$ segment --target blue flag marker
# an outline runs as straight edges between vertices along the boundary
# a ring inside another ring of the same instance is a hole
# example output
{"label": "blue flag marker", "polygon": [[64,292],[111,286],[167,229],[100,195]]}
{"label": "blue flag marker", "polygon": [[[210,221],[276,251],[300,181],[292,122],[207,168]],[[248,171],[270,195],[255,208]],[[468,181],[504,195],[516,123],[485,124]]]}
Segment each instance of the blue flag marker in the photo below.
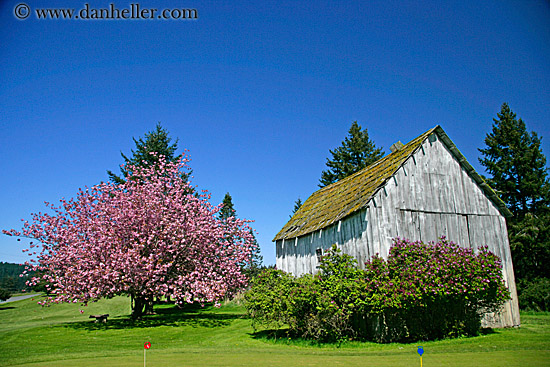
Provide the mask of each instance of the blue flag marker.
{"label": "blue flag marker", "polygon": [[418,346],[418,347],[417,351],[420,356],[420,366],[422,367],[422,356],[424,352],[424,350],[422,346]]}

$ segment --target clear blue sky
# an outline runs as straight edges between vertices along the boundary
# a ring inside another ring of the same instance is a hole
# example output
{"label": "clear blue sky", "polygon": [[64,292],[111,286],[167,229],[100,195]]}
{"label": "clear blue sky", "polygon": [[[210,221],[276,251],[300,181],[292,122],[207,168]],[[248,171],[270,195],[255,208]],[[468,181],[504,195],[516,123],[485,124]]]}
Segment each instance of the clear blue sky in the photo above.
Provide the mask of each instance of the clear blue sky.
{"label": "clear blue sky", "polygon": [[[5,0],[0,6],[0,229],[21,228],[20,218],[30,219],[30,213],[44,210],[43,202],[73,197],[79,187],[90,186],[107,179],[106,169],[117,170],[122,161],[120,151],[129,154],[133,144],[132,137],[141,137],[160,121],[182,147],[190,150],[195,185],[210,191],[215,205],[230,191],[239,217],[253,219],[266,264],[276,262],[272,238],[288,219],[297,198],[305,199],[315,191],[329,151],[341,143],[354,119],[367,128],[372,139],[387,152],[397,139],[405,143],[439,123],[474,167],[484,173],[477,160],[484,138],[504,101],[532,130],[543,136],[543,152],[550,154],[550,6],[548,1],[336,1],[144,1],[141,8],[197,8],[198,20],[39,20],[32,14],[25,20],[15,19],[14,8],[20,1]],[[0,234],[0,261],[23,262],[23,244]],[[31,10],[42,7],[84,7],[85,1],[28,1]],[[129,1],[89,1],[90,7],[107,7],[110,2],[120,9],[129,7]]]}

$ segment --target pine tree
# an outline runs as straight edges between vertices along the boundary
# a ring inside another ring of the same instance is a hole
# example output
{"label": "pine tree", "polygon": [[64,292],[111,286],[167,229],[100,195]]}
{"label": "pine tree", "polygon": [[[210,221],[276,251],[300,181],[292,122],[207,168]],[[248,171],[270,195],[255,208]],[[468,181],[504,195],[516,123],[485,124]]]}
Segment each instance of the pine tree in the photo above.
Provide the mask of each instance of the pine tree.
{"label": "pine tree", "polygon": [[485,140],[486,148],[479,150],[484,158],[478,159],[490,176],[487,180],[514,215],[508,221],[508,225],[510,244],[516,277],[520,281],[527,281],[539,277],[546,277],[550,276],[547,265],[550,260],[550,186],[546,164],[546,159],[541,148],[541,140],[535,132],[528,133],[524,122],[513,113],[508,105],[504,102],[497,119],[493,119],[492,131],[488,133]]}
{"label": "pine tree", "polygon": [[302,205],[303,204],[300,197],[295,202],[294,207],[292,213],[292,215],[290,215],[290,218],[297,212]]}
{"label": "pine tree", "polygon": [[[243,264],[243,271],[247,276],[250,279],[255,276],[260,272],[262,268],[263,256],[261,256],[260,248],[256,238],[252,229],[250,229],[250,234],[253,239],[253,244],[251,247],[251,256],[250,260]],[[226,220],[231,217],[237,218],[236,209],[235,211],[231,196],[228,191],[224,197],[223,202],[222,200],[223,207],[218,213],[220,221]]]}
{"label": "pine tree", "polygon": [[487,134],[485,141],[487,148],[479,149],[484,158],[479,160],[491,176],[488,181],[508,207],[517,219],[521,219],[528,213],[538,213],[547,210],[550,197],[549,192],[550,186],[547,176],[546,159],[541,148],[541,140],[535,132],[528,133],[524,122],[520,119],[516,119],[516,114],[512,112],[508,105],[504,103],[498,116],[494,121],[491,133]]}
{"label": "pine tree", "polygon": [[[180,159],[182,154],[175,156],[178,140],[171,144],[172,139],[168,136],[168,132],[162,128],[161,124],[157,123],[155,130],[145,134],[145,139],[141,138],[137,139],[133,138],[134,142],[136,146],[136,150],[131,150],[132,155],[129,159],[125,154],[121,152],[121,155],[124,160],[125,165],[129,164],[142,167],[156,164],[158,161],[158,155],[163,155],[168,162],[175,162]],[[129,173],[123,166],[121,168],[122,177],[115,174],[109,170],[107,172],[112,183],[120,184],[124,183],[124,179]],[[182,174],[185,180],[191,172]],[[156,156],[149,153],[157,153]]]}
{"label": "pine tree", "polygon": [[263,269],[263,257],[261,254],[260,247],[254,234],[252,230],[250,230],[250,234],[252,235],[253,239],[253,243],[250,261],[245,265],[244,269],[244,273],[247,275],[248,279],[251,279],[258,275]]}
{"label": "pine tree", "polygon": [[223,206],[218,215],[220,219],[225,220],[229,218],[230,217],[237,217],[235,209],[233,204],[231,195],[227,192],[224,197],[223,201],[222,202]]}
{"label": "pine tree", "polygon": [[362,130],[360,125],[354,120],[349,130],[348,135],[339,147],[334,150],[328,150],[332,156],[332,159],[327,158],[326,164],[329,169],[322,172],[319,187],[323,187],[342,179],[370,165],[385,156],[382,148],[377,148],[372,140],[369,139],[367,129]]}

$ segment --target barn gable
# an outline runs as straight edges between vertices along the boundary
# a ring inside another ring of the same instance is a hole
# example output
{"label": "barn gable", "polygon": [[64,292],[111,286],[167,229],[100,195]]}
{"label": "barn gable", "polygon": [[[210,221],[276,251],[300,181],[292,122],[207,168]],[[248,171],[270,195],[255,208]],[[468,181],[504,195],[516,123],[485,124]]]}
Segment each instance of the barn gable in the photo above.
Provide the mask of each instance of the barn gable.
{"label": "barn gable", "polygon": [[377,192],[394,176],[407,160],[411,158],[418,150],[422,149],[422,144],[431,136],[437,135],[465,170],[498,208],[504,216],[511,216],[510,212],[496,194],[475,171],[448,137],[440,126],[436,126],[407,144],[397,151],[392,153],[376,162],[370,166],[350,176],[323,188],[312,194],[275,237],[273,241],[298,237],[325,228],[359,210],[365,208]]}
{"label": "barn gable", "polygon": [[502,259],[504,277],[514,299],[506,305],[506,310],[495,325],[510,326],[520,324],[513,270],[507,234],[505,218],[511,215],[506,206],[475,171],[440,127],[437,126],[407,144],[361,171],[313,193],[275,237],[278,268],[297,275],[316,272],[319,261],[318,255],[336,243],[344,252],[356,257],[360,266],[377,252],[386,258],[393,238],[398,237],[427,242],[436,240],[443,235],[462,246],[475,248],[486,245]]}

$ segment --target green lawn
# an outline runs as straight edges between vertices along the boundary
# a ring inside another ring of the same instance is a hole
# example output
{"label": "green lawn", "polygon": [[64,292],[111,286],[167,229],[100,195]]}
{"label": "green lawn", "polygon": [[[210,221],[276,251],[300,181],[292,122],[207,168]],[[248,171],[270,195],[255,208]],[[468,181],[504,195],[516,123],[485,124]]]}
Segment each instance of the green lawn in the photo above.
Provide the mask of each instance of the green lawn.
{"label": "green lawn", "polygon": [[[522,327],[518,329],[495,330],[479,337],[410,344],[385,344],[351,342],[340,345],[315,345],[304,341],[265,337],[265,333],[254,334],[249,320],[245,318],[243,308],[234,304],[226,304],[219,309],[198,307],[181,310],[169,305],[155,307],[156,314],[134,324],[127,318],[130,311],[128,298],[120,297],[83,307],[77,304],[62,304],[44,308],[36,305],[37,298],[0,305],[0,339],[1,343],[0,366],[143,366],[144,342],[151,341],[152,347],[147,353],[147,366],[379,366],[420,366],[417,345],[424,346],[423,366],[550,366],[550,313],[522,313]],[[89,314],[110,313],[108,324],[95,324],[89,318]]]}

